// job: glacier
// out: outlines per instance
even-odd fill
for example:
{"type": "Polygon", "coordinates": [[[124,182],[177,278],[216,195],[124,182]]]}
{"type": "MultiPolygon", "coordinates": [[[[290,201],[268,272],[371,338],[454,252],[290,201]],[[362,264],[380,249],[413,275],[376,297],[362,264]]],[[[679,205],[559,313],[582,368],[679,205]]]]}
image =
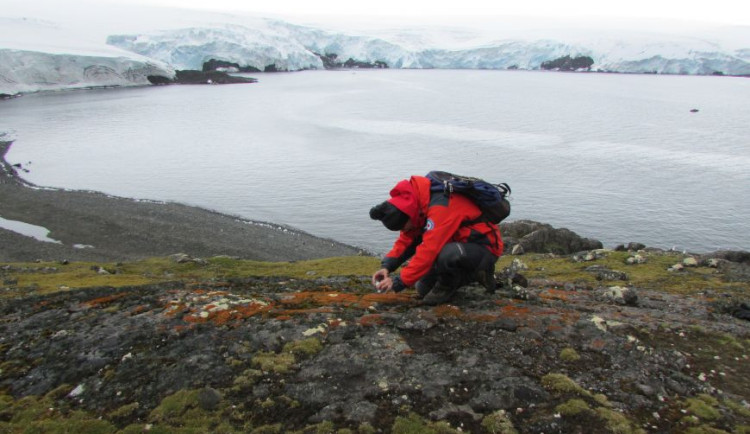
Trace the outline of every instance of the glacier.
{"type": "Polygon", "coordinates": [[[17,94],[51,90],[106,87],[133,86],[140,86],[148,84],[147,75],[175,76],[174,68],[162,62],[104,44],[91,44],[74,37],[55,24],[39,20],[0,18],[0,96],[9,97],[17,94]]]}
{"type": "Polygon", "coordinates": [[[204,62],[215,59],[263,70],[268,65],[275,65],[276,69],[286,70],[323,69],[324,65],[319,55],[335,54],[338,59],[351,59],[363,62],[385,62],[390,68],[485,69],[539,69],[542,62],[568,55],[572,57],[587,56],[594,60],[593,70],[632,73],[749,75],[750,69],[746,49],[730,50],[709,39],[644,35],[629,38],[623,34],[592,37],[590,41],[580,38],[574,41],[554,39],[505,39],[486,42],[474,47],[446,48],[435,46],[420,46],[414,39],[404,38],[404,34],[372,36],[332,32],[266,18],[261,24],[250,27],[239,25],[221,25],[171,30],[148,34],[112,35],[106,40],[111,45],[168,63],[179,69],[201,69],[204,62]]]}
{"type": "Polygon", "coordinates": [[[750,26],[725,26],[655,22],[601,22],[589,20],[570,22],[546,19],[488,18],[482,21],[442,24],[367,22],[366,26],[354,20],[320,22],[261,17],[245,14],[198,11],[130,5],[112,6],[89,2],[84,9],[61,8],[52,0],[23,1],[5,0],[7,4],[0,13],[0,93],[6,96],[37,91],[110,86],[135,86],[148,84],[147,75],[157,75],[172,78],[179,69],[202,69],[204,63],[212,59],[261,70],[265,69],[293,71],[328,68],[333,54],[339,63],[349,60],[366,63],[384,62],[389,68],[432,69],[507,69],[537,70],[543,62],[566,56],[589,56],[593,61],[592,70],[625,73],[750,75],[750,26]]]}

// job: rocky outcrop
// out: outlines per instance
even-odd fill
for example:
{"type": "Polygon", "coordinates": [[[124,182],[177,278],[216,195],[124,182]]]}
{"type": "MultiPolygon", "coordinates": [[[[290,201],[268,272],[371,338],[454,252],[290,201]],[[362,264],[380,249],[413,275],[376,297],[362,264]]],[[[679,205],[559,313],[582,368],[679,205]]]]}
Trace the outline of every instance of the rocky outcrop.
{"type": "Polygon", "coordinates": [[[226,72],[239,72],[248,73],[261,72],[261,70],[255,67],[251,66],[242,66],[237,63],[233,62],[226,61],[214,59],[210,59],[209,61],[203,63],[203,67],[202,68],[203,72],[215,71],[226,72]]]}
{"type": "Polygon", "coordinates": [[[505,246],[505,251],[514,254],[519,254],[535,252],[540,253],[570,254],[586,250],[600,249],[604,246],[600,241],[581,237],[572,231],[564,228],[557,229],[548,224],[527,220],[520,220],[501,224],[500,226],[505,246]]]}
{"type": "Polygon", "coordinates": [[[171,84],[226,84],[249,83],[254,83],[258,80],[254,78],[233,76],[223,72],[217,71],[180,70],[179,70],[178,70],[173,81],[167,77],[151,75],[147,77],[149,82],[156,85],[171,84]]]}
{"type": "Polygon", "coordinates": [[[338,59],[338,55],[334,53],[329,53],[323,54],[315,53],[322,61],[325,69],[355,68],[376,69],[385,69],[389,67],[386,61],[367,61],[357,60],[350,57],[346,61],[342,62],[338,59]]]}

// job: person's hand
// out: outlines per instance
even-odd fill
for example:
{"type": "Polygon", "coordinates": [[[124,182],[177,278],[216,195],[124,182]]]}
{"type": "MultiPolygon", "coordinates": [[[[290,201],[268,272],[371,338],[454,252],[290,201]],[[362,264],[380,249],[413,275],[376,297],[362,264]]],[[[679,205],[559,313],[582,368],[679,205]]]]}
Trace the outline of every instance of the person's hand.
{"type": "Polygon", "coordinates": [[[372,277],[372,283],[375,287],[381,281],[389,277],[389,272],[386,268],[382,268],[374,273],[372,277]]]}
{"type": "Polygon", "coordinates": [[[377,289],[379,293],[385,293],[389,292],[393,289],[394,283],[393,279],[390,277],[386,277],[386,278],[382,280],[376,285],[376,289],[377,289]]]}

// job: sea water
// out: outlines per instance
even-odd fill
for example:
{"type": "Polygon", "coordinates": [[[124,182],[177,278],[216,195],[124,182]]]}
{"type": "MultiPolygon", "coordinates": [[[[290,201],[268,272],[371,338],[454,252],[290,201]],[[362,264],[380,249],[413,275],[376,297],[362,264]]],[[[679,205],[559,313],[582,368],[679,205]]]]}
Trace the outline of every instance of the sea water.
{"type": "Polygon", "coordinates": [[[173,86],[63,92],[32,95],[0,103],[0,130],[14,129],[17,138],[6,159],[22,166],[21,175],[36,185],[100,191],[119,196],[181,202],[247,218],[293,226],[310,233],[383,253],[395,236],[367,216],[370,207],[388,198],[388,190],[399,180],[437,169],[509,183],[513,190],[511,220],[530,219],[573,230],[583,236],[599,239],[608,247],[634,241],[657,247],[703,252],[721,249],[750,249],[750,80],[744,78],[465,70],[350,70],[257,74],[258,83],[238,85],[173,86]]]}

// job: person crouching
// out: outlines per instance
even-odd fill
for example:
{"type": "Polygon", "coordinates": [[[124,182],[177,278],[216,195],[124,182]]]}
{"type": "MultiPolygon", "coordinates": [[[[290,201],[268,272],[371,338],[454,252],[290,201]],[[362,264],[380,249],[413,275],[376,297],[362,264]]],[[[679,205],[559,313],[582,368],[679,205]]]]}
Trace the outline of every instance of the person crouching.
{"type": "Polygon", "coordinates": [[[391,190],[389,199],[371,208],[370,219],[381,221],[386,228],[400,233],[392,248],[381,261],[381,268],[372,275],[372,283],[379,292],[399,292],[408,287],[416,287],[418,298],[428,305],[442,304],[450,300],[461,286],[477,281],[491,293],[495,290],[494,268],[497,260],[503,253],[503,243],[498,225],[485,221],[477,221],[482,212],[472,200],[459,194],[446,195],[441,192],[430,192],[430,180],[422,176],[413,176],[408,180],[402,180],[391,190]],[[408,260],[408,264],[401,269],[400,276],[392,274],[408,260]]]}

